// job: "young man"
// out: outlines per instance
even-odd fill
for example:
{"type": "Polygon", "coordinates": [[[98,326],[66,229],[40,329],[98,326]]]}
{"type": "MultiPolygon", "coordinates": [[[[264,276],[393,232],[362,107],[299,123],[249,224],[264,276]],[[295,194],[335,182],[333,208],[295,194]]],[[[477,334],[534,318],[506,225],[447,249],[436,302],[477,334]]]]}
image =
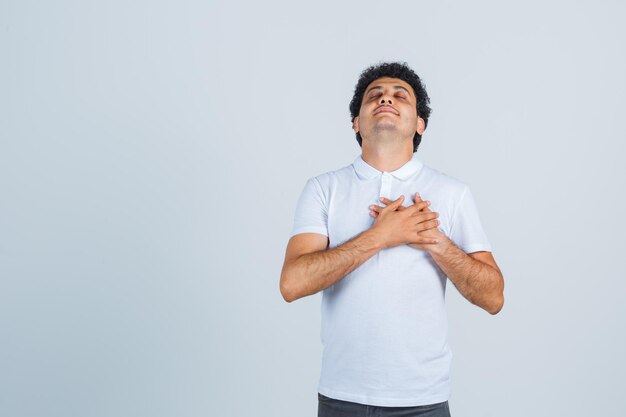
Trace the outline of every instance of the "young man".
{"type": "Polygon", "coordinates": [[[452,354],[447,342],[447,321],[445,307],[445,286],[448,277],[467,300],[492,314],[497,314],[503,306],[504,278],[492,255],[490,244],[483,230],[471,191],[465,183],[425,165],[415,155],[430,114],[429,99],[421,80],[405,63],[383,63],[366,69],[360,76],[350,107],[353,127],[362,152],[351,165],[308,179],[298,201],[292,230],[280,279],[280,291],[287,303],[323,290],[321,339],[324,346],[322,369],[318,389],[318,416],[408,415],[449,416],[449,370],[452,354]]]}

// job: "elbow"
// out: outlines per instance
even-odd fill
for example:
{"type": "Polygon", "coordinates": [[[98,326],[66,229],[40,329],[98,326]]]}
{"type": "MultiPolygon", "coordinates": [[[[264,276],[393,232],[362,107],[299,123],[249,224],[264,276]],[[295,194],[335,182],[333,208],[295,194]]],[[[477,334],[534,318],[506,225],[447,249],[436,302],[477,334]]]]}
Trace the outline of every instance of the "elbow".
{"type": "Polygon", "coordinates": [[[502,274],[500,274],[500,280],[498,289],[497,294],[494,298],[494,302],[493,302],[490,310],[488,310],[491,315],[495,315],[499,313],[502,309],[504,304],[504,280],[502,274]]]}
{"type": "Polygon", "coordinates": [[[280,292],[284,300],[288,303],[290,303],[294,301],[298,298],[291,282],[285,271],[282,272],[280,279],[280,292]]]}
{"type": "Polygon", "coordinates": [[[497,300],[488,312],[492,315],[496,315],[497,314],[502,310],[504,303],[504,297],[502,296],[497,298],[497,300]]]}
{"type": "Polygon", "coordinates": [[[504,303],[503,285],[500,290],[498,292],[496,297],[495,297],[490,310],[489,311],[490,314],[495,315],[499,313],[502,310],[504,303]]]}
{"type": "Polygon", "coordinates": [[[292,292],[282,285],[280,287],[280,291],[283,298],[287,303],[291,303],[291,302],[295,301],[296,297],[294,296],[292,292]]]}

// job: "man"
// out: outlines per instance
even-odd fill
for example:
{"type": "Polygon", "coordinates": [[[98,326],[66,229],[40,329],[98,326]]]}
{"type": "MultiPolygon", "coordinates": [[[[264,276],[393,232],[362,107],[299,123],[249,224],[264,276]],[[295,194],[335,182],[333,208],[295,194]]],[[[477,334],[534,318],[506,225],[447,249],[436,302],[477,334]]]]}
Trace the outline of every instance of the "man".
{"type": "Polygon", "coordinates": [[[465,183],[425,165],[415,155],[430,114],[429,99],[421,80],[405,63],[383,63],[366,69],[360,76],[350,107],[353,127],[362,152],[350,166],[309,178],[300,196],[280,278],[280,291],[287,303],[323,290],[321,337],[324,349],[321,375],[318,388],[318,416],[400,415],[405,416],[449,416],[449,370],[452,354],[447,342],[447,321],[445,307],[445,286],[448,277],[467,300],[492,314],[497,314],[503,306],[503,276],[492,255],[489,242],[482,228],[472,193],[465,183]]]}

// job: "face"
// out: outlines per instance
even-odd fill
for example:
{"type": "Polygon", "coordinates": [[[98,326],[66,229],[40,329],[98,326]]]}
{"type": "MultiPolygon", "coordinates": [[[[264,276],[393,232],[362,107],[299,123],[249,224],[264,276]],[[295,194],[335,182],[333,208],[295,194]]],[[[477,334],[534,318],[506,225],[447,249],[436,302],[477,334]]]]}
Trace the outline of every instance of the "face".
{"type": "Polygon", "coordinates": [[[415,132],[422,134],[425,128],[424,120],[417,115],[415,94],[411,86],[406,82],[396,78],[382,77],[369,84],[364,94],[358,117],[355,118],[353,127],[355,132],[360,132],[362,138],[373,137],[385,131],[390,131],[402,137],[409,137],[412,143],[415,132]]]}

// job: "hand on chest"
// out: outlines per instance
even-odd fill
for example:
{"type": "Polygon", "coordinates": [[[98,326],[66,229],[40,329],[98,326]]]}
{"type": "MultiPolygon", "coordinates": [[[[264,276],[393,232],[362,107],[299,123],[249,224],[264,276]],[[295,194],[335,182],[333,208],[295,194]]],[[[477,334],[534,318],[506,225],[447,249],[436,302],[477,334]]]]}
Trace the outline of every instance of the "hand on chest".
{"type": "Polygon", "coordinates": [[[449,237],[451,212],[452,208],[450,197],[429,187],[419,186],[419,184],[403,184],[391,179],[387,180],[381,175],[381,180],[376,184],[361,185],[345,190],[332,193],[329,200],[328,221],[330,247],[334,247],[339,245],[371,227],[375,220],[370,214],[370,205],[387,206],[378,199],[384,197],[390,200],[396,200],[400,195],[404,195],[403,207],[408,207],[414,204],[414,192],[419,192],[423,200],[431,201],[430,210],[439,213],[438,219],[440,223],[439,230],[449,237]]]}

